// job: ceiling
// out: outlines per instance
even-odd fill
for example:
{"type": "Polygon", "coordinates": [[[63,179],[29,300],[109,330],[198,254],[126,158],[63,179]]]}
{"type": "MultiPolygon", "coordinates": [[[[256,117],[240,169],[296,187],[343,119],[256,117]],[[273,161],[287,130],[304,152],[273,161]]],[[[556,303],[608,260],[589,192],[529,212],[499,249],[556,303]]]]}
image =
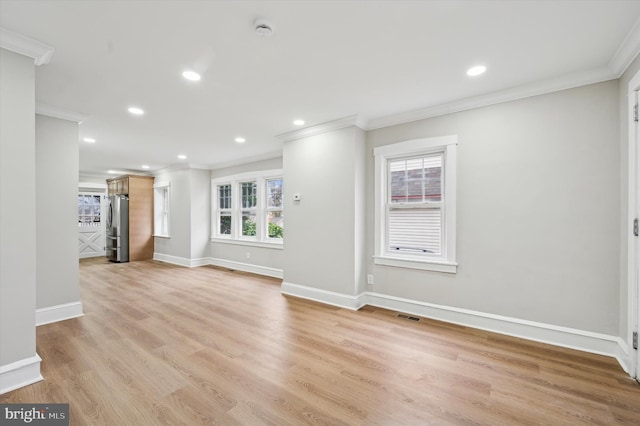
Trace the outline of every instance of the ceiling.
{"type": "Polygon", "coordinates": [[[60,116],[81,115],[79,148],[81,173],[103,175],[109,171],[150,172],[183,163],[196,167],[214,168],[279,156],[283,140],[277,136],[298,129],[292,120],[303,119],[310,126],[357,114],[364,128],[374,128],[458,109],[474,101],[478,104],[581,84],[617,77],[638,53],[640,1],[123,1],[54,1],[0,0],[0,26],[47,43],[56,49],[50,63],[36,68],[36,100],[39,110],[60,116]],[[254,23],[257,18],[268,19],[274,31],[270,37],[257,36],[254,23]],[[467,68],[479,64],[487,65],[487,73],[473,78],[466,75],[467,68]],[[186,81],[180,74],[188,68],[201,73],[200,82],[186,81]],[[143,116],[132,116],[126,109],[133,104],[146,110],[143,116]],[[85,137],[95,138],[95,144],[81,141],[85,137]],[[247,140],[240,145],[233,140],[239,136],[247,140]]]}

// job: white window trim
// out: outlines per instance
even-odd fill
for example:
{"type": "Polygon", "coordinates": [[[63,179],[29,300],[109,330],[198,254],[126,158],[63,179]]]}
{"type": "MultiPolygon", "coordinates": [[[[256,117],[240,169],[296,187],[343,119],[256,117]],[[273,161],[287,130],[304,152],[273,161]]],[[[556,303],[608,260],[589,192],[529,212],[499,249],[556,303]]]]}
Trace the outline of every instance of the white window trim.
{"type": "Polygon", "coordinates": [[[170,202],[171,204],[170,186],[170,182],[157,182],[153,184],[154,194],[154,232],[153,237],[166,238],[170,238],[170,225],[171,209],[170,202]],[[168,204],[167,211],[167,234],[158,233],[156,227],[157,220],[156,203],[155,204],[156,189],[165,189],[166,187],[167,193],[167,200],[168,204]]]}
{"type": "Polygon", "coordinates": [[[457,135],[411,140],[374,148],[375,164],[375,242],[374,263],[378,265],[452,273],[457,273],[456,250],[456,150],[458,142],[457,135]],[[443,234],[443,250],[440,257],[427,257],[408,254],[392,254],[386,248],[386,207],[388,186],[387,181],[388,177],[387,168],[389,159],[433,153],[444,152],[444,199],[445,204],[443,210],[444,225],[443,234]]]}
{"type": "Polygon", "coordinates": [[[271,248],[281,248],[283,244],[283,239],[268,238],[266,212],[266,180],[284,177],[282,169],[244,173],[211,179],[212,205],[211,227],[212,233],[210,237],[212,242],[271,248]],[[232,216],[231,235],[218,234],[217,217],[219,212],[217,207],[218,201],[217,186],[231,184],[232,202],[231,212],[232,216]],[[255,208],[243,209],[241,205],[241,198],[240,184],[256,180],[257,186],[257,203],[255,208]],[[242,211],[254,211],[256,215],[256,236],[242,236],[242,211]]]}

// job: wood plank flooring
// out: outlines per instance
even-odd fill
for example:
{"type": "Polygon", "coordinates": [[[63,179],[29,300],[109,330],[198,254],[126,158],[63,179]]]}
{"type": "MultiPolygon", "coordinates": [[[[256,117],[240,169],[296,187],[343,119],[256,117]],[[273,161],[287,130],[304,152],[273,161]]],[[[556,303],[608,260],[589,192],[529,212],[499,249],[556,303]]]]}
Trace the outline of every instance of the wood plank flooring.
{"type": "Polygon", "coordinates": [[[418,323],[394,317],[394,312],[370,307],[354,312],[281,295],[279,280],[207,267],[189,269],[152,261],[113,264],[101,259],[81,260],[80,275],[85,317],[37,327],[37,345],[45,381],[0,396],[0,403],[20,402],[41,403],[70,402],[71,425],[441,425],[640,425],[640,386],[626,375],[613,359],[425,319],[418,323]]]}

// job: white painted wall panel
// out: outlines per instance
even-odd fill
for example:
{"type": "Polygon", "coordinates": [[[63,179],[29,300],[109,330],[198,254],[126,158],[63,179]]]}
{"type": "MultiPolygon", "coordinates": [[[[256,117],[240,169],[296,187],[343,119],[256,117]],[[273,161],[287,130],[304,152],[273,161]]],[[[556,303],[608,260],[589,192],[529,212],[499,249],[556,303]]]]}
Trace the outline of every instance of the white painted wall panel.
{"type": "Polygon", "coordinates": [[[78,148],[79,130],[77,123],[36,114],[36,204],[37,216],[36,220],[37,244],[37,280],[36,307],[40,309],[68,303],[80,302],[78,259],[78,209],[77,205],[78,187],[79,152],[78,148]]]}
{"type": "MultiPolygon", "coordinates": [[[[375,283],[373,291],[381,294],[613,335],[619,333],[620,171],[618,81],[612,81],[372,131],[367,134],[367,149],[405,140],[454,134],[458,134],[458,274],[446,274],[374,265],[369,259],[369,270],[374,273],[375,283]]],[[[373,158],[368,156],[368,211],[373,211],[373,158]]],[[[373,219],[367,215],[368,259],[373,255],[373,219]]]]}
{"type": "Polygon", "coordinates": [[[35,126],[35,92],[34,63],[32,59],[0,48],[0,237],[0,367],[32,357],[36,354],[35,337],[36,273],[36,233],[35,126]]]}

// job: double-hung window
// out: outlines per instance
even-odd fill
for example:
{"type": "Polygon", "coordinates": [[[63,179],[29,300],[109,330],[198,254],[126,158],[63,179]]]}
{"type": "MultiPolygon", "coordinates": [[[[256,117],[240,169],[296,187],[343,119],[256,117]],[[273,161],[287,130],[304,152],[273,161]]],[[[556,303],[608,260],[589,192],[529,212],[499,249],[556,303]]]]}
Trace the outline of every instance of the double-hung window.
{"type": "Polygon", "coordinates": [[[284,229],[283,204],[282,192],[283,188],[282,170],[271,170],[271,171],[248,173],[221,178],[213,179],[212,183],[213,199],[213,235],[212,240],[232,242],[240,244],[263,245],[271,246],[282,244],[284,229]]]}
{"type": "Polygon", "coordinates": [[[374,148],[376,174],[375,179],[375,264],[447,272],[456,272],[455,243],[455,175],[457,136],[413,140],[374,148]]]}

